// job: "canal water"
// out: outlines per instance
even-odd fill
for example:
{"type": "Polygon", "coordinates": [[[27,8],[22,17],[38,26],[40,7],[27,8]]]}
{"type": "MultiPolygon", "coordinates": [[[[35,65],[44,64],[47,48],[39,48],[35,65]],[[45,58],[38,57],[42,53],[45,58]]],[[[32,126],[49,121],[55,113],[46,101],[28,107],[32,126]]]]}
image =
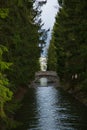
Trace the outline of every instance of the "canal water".
{"type": "MultiPolygon", "coordinates": [[[[16,128],[15,130],[87,130],[87,108],[72,97],[61,89],[62,88],[56,87],[54,87],[51,83],[50,85],[48,84],[46,85],[43,81],[41,86],[40,84],[39,87],[29,88],[27,93],[24,99],[23,100],[22,106],[18,111],[16,116],[16,120],[19,122],[21,122],[21,125],[16,128]]],[[[51,28],[50,29],[48,36],[46,49],[45,47],[44,49],[44,55],[46,54],[50,39],[51,39],[51,34],[53,26],[55,21],[55,17],[58,10],[58,5],[57,0],[47,0],[47,3],[41,7],[42,11],[42,13],[41,17],[44,23],[44,24],[43,28],[47,29],[51,28]]]]}
{"type": "Polygon", "coordinates": [[[25,97],[23,101],[23,104],[19,111],[18,109],[17,117],[16,117],[18,121],[22,123],[23,124],[15,129],[16,130],[87,130],[87,108],[72,97],[61,89],[50,85],[51,86],[43,87],[29,88],[28,92],[25,97]]]}

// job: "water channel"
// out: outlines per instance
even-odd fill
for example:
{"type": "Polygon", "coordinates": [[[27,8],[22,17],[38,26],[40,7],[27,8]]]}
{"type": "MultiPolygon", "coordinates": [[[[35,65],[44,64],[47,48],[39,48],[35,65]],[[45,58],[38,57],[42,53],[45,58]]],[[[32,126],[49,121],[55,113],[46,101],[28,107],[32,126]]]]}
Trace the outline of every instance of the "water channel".
{"type": "Polygon", "coordinates": [[[65,92],[60,88],[55,87],[50,85],[50,86],[31,88],[29,88],[28,92],[23,101],[23,105],[21,109],[18,111],[17,116],[17,120],[23,123],[22,126],[16,127],[18,128],[14,130],[87,130],[87,108],[80,103],[68,94],[65,92]]]}
{"type": "MultiPolygon", "coordinates": [[[[87,130],[87,108],[80,103],[76,100],[70,95],[65,92],[59,87],[55,87],[52,85],[51,84],[46,86],[46,83],[44,88],[44,85],[34,88],[29,88],[29,89],[23,101],[23,103],[22,107],[18,110],[16,119],[20,122],[23,124],[15,129],[16,130],[87,130]]],[[[51,33],[55,20],[55,16],[58,10],[58,5],[57,0],[47,0],[47,4],[42,7],[42,16],[41,16],[44,23],[44,28],[46,29],[50,28],[49,36],[47,40],[47,43],[48,45],[51,38],[51,33]]],[[[46,47],[45,49],[44,51],[46,51],[46,47]]],[[[47,52],[43,52],[45,53],[47,52]]]]}

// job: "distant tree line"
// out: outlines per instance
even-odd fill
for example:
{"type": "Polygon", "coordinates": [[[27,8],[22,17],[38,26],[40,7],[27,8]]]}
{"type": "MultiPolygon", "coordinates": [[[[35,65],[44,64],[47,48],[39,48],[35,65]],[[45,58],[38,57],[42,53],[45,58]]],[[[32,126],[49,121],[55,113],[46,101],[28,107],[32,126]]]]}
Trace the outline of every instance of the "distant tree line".
{"type": "Polygon", "coordinates": [[[85,0],[77,0],[79,1],[73,0],[60,0],[58,1],[60,6],[59,11],[56,17],[56,21],[53,30],[51,43],[48,52],[48,69],[51,70],[56,70],[62,82],[67,84],[69,88],[75,89],[75,87],[76,85],[79,91],[83,91],[87,93],[87,15],[86,11],[87,5],[87,1],[85,0]]]}

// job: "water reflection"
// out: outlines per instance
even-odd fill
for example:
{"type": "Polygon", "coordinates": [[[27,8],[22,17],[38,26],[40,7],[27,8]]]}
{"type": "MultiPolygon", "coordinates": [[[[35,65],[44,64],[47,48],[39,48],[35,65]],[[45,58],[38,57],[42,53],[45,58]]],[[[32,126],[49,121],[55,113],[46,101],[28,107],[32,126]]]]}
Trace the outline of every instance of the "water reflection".
{"type": "Polygon", "coordinates": [[[37,106],[38,116],[39,121],[38,124],[39,122],[38,126],[39,126],[41,130],[55,130],[57,127],[56,119],[57,113],[56,109],[57,97],[57,93],[56,89],[53,89],[53,87],[50,87],[46,88],[42,87],[40,88],[41,87],[37,88],[36,93],[37,97],[36,95],[37,104],[38,108],[37,106]]]}
{"type": "Polygon", "coordinates": [[[37,87],[36,89],[32,88],[29,89],[28,93],[25,98],[23,102],[24,102],[22,108],[18,111],[17,115],[17,120],[23,123],[23,125],[16,128],[15,130],[86,130],[87,128],[87,108],[86,108],[81,104],[69,95],[62,90],[58,88],[58,89],[52,86],[48,86],[50,87],[37,87]]]}
{"type": "MultiPolygon", "coordinates": [[[[74,101],[73,103],[73,98],[69,99],[68,99],[69,97],[65,94],[61,91],[59,91],[53,87],[47,87],[49,88],[44,87],[40,88],[41,87],[37,88],[36,93],[37,108],[38,120],[38,126],[40,129],[41,130],[80,130],[78,129],[84,130],[84,128],[87,128],[87,126],[85,120],[83,124],[83,121],[84,119],[82,115],[81,116],[81,111],[76,110],[79,109],[81,109],[80,106],[81,108],[80,104],[76,105],[74,101]],[[61,94],[64,94],[64,95],[61,96],[61,94]]],[[[82,111],[83,115],[85,115],[84,111],[83,113],[82,111]]],[[[87,110],[86,113],[87,115],[87,110]]],[[[86,110],[85,108],[84,110],[86,110]]]]}
{"type": "Polygon", "coordinates": [[[45,87],[43,86],[47,86],[47,78],[43,77],[44,78],[40,78],[40,86],[45,87]]]}

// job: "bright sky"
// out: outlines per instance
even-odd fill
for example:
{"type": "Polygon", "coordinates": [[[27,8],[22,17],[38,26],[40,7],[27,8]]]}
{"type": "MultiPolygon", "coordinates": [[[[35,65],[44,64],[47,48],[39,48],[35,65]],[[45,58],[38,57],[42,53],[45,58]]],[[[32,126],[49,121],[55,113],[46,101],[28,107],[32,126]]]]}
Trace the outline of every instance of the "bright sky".
{"type": "MultiPolygon", "coordinates": [[[[43,28],[45,29],[49,29],[50,27],[50,30],[48,34],[47,43],[45,49],[44,47],[44,51],[43,55],[47,55],[46,54],[49,44],[51,38],[51,34],[55,20],[55,17],[57,13],[59,8],[58,1],[59,0],[47,0],[47,3],[41,7],[42,13],[41,12],[41,17],[42,21],[44,24],[43,28]]],[[[40,1],[42,0],[37,0],[40,1]]]]}
{"type": "Polygon", "coordinates": [[[59,8],[57,0],[47,0],[47,3],[44,5],[43,5],[41,9],[42,9],[42,11],[41,18],[44,24],[44,28],[48,29],[48,28],[52,29],[55,21],[55,17],[58,10],[58,6],[59,8]]]}

